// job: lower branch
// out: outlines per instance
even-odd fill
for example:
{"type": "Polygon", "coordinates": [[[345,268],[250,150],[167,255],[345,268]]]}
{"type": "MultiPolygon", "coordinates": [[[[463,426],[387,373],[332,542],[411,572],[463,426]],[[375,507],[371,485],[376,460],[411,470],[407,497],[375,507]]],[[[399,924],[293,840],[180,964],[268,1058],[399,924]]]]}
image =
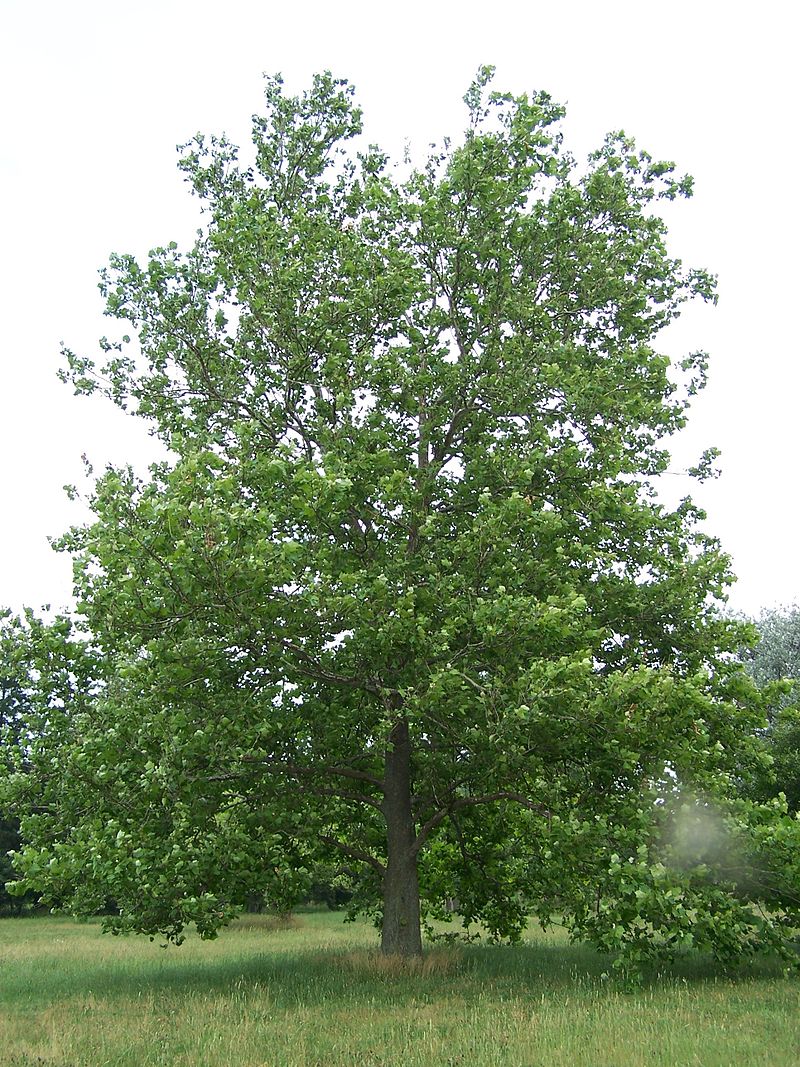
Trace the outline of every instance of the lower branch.
{"type": "Polygon", "coordinates": [[[335,838],[326,835],[320,834],[318,839],[322,842],[336,848],[351,858],[368,864],[379,874],[382,879],[385,874],[386,868],[376,857],[365,851],[349,845],[335,838]]]}
{"type": "Polygon", "coordinates": [[[438,811],[421,826],[411,847],[413,856],[418,853],[433,830],[451,814],[455,811],[465,807],[495,802],[501,800],[510,800],[532,810],[547,814],[547,808],[541,804],[520,793],[507,791],[500,791],[494,793],[475,796],[459,797],[438,811]]]}

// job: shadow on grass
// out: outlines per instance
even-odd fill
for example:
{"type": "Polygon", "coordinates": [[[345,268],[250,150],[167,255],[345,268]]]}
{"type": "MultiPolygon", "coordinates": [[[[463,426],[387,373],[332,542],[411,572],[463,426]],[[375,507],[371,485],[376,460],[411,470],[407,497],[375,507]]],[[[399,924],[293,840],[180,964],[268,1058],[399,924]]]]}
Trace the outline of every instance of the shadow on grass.
{"type": "MultiPolygon", "coordinates": [[[[492,946],[470,947],[467,951],[482,977],[500,981],[508,981],[535,989],[546,988],[563,990],[576,987],[606,986],[610,978],[614,982],[613,958],[585,944],[528,944],[508,947],[492,946]]],[[[646,966],[640,976],[639,988],[657,987],[666,984],[700,984],[723,981],[735,983],[780,977],[783,973],[783,965],[778,959],[765,957],[744,961],[736,968],[725,968],[709,955],[686,951],[672,963],[663,962],[646,966]]]]}
{"type": "MultiPolygon", "coordinates": [[[[155,995],[166,1000],[207,995],[229,995],[241,998],[258,997],[267,992],[272,1005],[278,1009],[319,1004],[383,1003],[398,1008],[427,997],[471,996],[489,988],[494,996],[522,999],[582,995],[615,987],[609,959],[587,946],[564,944],[525,944],[514,946],[470,946],[427,949],[439,961],[407,969],[387,966],[375,951],[299,946],[296,952],[270,953],[268,942],[262,951],[241,953],[233,957],[198,960],[196,956],[181,958],[179,949],[170,948],[161,958],[73,959],[61,964],[51,956],[50,967],[33,970],[20,962],[5,971],[0,990],[0,1001],[35,1008],[67,998],[94,995],[113,1000],[155,995]]],[[[765,959],[727,973],[707,957],[688,955],[676,964],[646,971],[639,989],[775,978],[781,974],[780,964],[765,959]]]]}

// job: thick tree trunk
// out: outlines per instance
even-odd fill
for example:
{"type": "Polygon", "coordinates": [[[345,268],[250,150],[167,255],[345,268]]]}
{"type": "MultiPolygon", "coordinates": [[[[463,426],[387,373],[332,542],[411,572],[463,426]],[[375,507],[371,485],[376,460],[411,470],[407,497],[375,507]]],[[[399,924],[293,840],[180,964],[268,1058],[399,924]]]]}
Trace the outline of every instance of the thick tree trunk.
{"type": "Polygon", "coordinates": [[[384,810],[387,828],[387,865],[383,888],[383,916],[381,950],[385,955],[418,956],[422,953],[417,855],[413,848],[415,837],[411,801],[411,750],[408,724],[405,719],[399,719],[391,732],[385,759],[384,810]]]}

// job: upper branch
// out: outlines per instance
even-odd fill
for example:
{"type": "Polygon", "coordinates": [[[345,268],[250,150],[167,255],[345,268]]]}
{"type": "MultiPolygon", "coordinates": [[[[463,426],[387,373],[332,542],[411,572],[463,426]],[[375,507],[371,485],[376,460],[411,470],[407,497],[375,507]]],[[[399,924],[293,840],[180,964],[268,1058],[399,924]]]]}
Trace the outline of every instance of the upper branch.
{"type": "Polygon", "coordinates": [[[323,765],[312,767],[280,760],[273,760],[256,756],[244,755],[241,760],[248,763],[255,763],[267,770],[279,773],[284,773],[288,776],[313,776],[323,774],[334,775],[368,783],[383,791],[383,780],[369,773],[356,768],[339,766],[323,765]]]}

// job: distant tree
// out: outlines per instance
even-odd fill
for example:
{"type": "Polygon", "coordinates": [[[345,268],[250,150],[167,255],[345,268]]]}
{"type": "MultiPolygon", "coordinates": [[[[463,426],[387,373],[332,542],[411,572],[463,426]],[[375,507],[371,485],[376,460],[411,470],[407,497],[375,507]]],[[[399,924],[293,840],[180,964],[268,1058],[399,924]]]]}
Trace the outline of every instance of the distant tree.
{"type": "MultiPolygon", "coordinates": [[[[22,733],[27,716],[27,704],[24,689],[20,679],[24,674],[24,664],[20,662],[19,647],[0,645],[0,767],[8,768],[15,762],[12,751],[18,755],[22,741],[22,733]]],[[[0,914],[7,912],[17,912],[36,898],[32,892],[23,897],[10,895],[5,884],[16,879],[9,853],[20,848],[19,821],[14,811],[0,807],[0,914]]]]}
{"type": "Polygon", "coordinates": [[[96,654],[92,687],[61,678],[64,696],[39,698],[27,762],[3,788],[24,807],[21,882],[81,913],[112,896],[120,909],[110,926],[179,938],[188,922],[210,937],[248,894],[304,896],[320,863],[352,877],[354,906],[377,914],[384,953],[420,953],[420,917],[454,901],[497,936],[517,936],[530,906],[544,923],[557,911],[573,932],[634,960],[693,941],[729,959],[763,946],[788,949],[797,930],[798,830],[775,807],[741,799],[732,782],[758,763],[762,694],[732,659],[740,629],[716,607],[730,580],[728,561],[698,526],[701,514],[688,498],[673,512],[657,502],[653,481],[667,466],[666,438],[684,424],[690,399],[705,381],[705,356],[695,353],[676,368],[653,344],[690,298],[714,299],[713,278],[669,256],[659,204],[689,194],[692,182],[614,133],[582,168],[561,148],[561,109],[544,93],[517,97],[490,91],[486,69],[466,94],[469,129],[416,170],[395,171],[375,147],[348,154],[345,145],[362,130],[349,86],[325,74],[300,98],[268,79],[265,116],[254,118],[252,164],[228,141],[199,137],[183,151],[180,166],[205,209],[205,227],[187,254],[169,244],[142,263],[116,254],[102,280],[108,315],[137,337],[103,341],[105,365],[68,352],[68,376],[78,392],[102,391],[150,422],[173,456],[141,481],[129,470],[107,470],[90,498],[95,520],[62,541],[74,556],[80,618],[96,654]],[[681,850],[677,828],[713,810],[730,848],[681,850]],[[766,872],[742,891],[741,866],[766,872]]]}
{"type": "MultiPolygon", "coordinates": [[[[0,809],[0,914],[10,910],[18,910],[22,902],[11,896],[5,888],[5,883],[13,879],[14,874],[9,852],[19,848],[20,842],[18,820],[11,814],[0,809]]],[[[10,679],[0,677],[0,737],[3,745],[13,744],[13,727],[20,704],[18,686],[10,679]]]]}
{"type": "Polygon", "coordinates": [[[759,634],[759,642],[744,652],[745,667],[760,686],[770,686],[783,681],[791,683],[776,695],[768,726],[762,735],[773,762],[771,773],[763,777],[755,787],[755,794],[761,797],[783,792],[786,797],[790,812],[800,812],[800,606],[792,605],[784,608],[766,609],[753,621],[759,634]]]}
{"type": "MultiPolygon", "coordinates": [[[[39,895],[34,886],[22,887],[8,853],[22,849],[26,819],[34,826],[42,816],[46,787],[41,779],[51,780],[55,768],[36,767],[35,754],[44,743],[55,746],[57,737],[69,731],[93,697],[100,674],[89,645],[78,636],[72,622],[62,615],[46,623],[29,611],[19,618],[6,609],[0,611],[0,909],[14,911],[38,901],[39,895]]],[[[51,894],[49,904],[56,905],[61,901],[51,894]]]]}
{"type": "MultiPolygon", "coordinates": [[[[758,617],[752,620],[758,632],[759,641],[743,653],[749,672],[760,685],[785,679],[800,681],[800,606],[795,604],[783,607],[762,610],[758,617]]],[[[782,703],[787,704],[792,702],[793,694],[789,692],[782,703]]]]}

